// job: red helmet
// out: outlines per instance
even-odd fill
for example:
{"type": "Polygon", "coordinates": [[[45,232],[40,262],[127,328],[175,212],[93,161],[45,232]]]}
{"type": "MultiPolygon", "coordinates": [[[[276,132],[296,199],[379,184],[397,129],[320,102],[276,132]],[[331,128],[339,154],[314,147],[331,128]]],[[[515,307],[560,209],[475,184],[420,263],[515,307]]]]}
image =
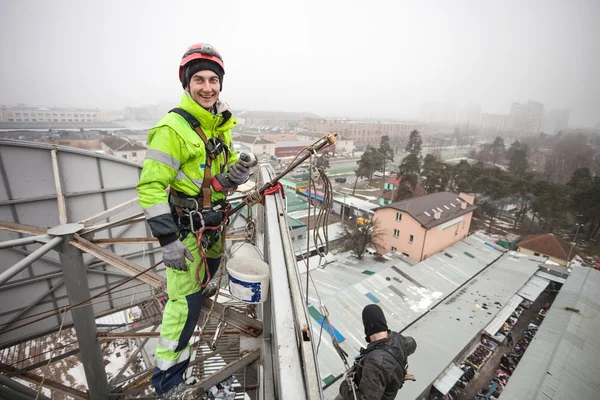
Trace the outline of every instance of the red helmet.
{"type": "Polygon", "coordinates": [[[205,43],[198,43],[189,47],[181,59],[179,70],[179,77],[180,81],[184,87],[187,85],[187,80],[189,79],[184,72],[188,68],[190,63],[195,60],[207,60],[216,63],[224,76],[224,65],[223,60],[220,54],[212,45],[205,43]]]}

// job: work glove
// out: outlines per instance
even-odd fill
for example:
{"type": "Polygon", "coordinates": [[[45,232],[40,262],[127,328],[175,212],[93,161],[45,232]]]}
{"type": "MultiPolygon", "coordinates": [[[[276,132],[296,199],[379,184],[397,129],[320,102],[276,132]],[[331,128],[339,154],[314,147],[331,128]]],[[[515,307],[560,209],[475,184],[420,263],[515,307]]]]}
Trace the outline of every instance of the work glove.
{"type": "Polygon", "coordinates": [[[228,171],[227,176],[229,180],[239,186],[249,180],[250,169],[239,162],[229,167],[228,171]]]}
{"type": "Polygon", "coordinates": [[[191,253],[187,247],[179,240],[176,240],[162,247],[163,260],[166,266],[175,269],[183,271],[187,271],[188,267],[187,268],[186,258],[190,261],[195,261],[191,253]]]}

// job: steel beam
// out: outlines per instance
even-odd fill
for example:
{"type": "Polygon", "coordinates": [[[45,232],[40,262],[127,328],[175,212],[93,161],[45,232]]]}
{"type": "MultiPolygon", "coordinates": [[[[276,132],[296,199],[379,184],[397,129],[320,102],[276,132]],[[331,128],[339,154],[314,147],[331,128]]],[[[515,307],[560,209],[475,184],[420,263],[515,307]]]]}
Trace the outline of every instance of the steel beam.
{"type": "Polygon", "coordinates": [[[0,249],[10,248],[12,247],[26,245],[36,242],[40,242],[45,243],[50,240],[53,236],[45,235],[40,235],[36,236],[33,236],[22,238],[0,242],[0,249]]]}
{"type": "MultiPolygon", "coordinates": [[[[77,192],[65,193],[64,194],[65,197],[70,197],[83,196],[87,195],[118,191],[135,189],[137,185],[133,184],[134,185],[126,185],[118,187],[105,188],[97,190],[89,190],[77,192]]],[[[46,200],[53,200],[57,198],[56,194],[52,194],[50,195],[44,195],[18,199],[10,200],[6,200],[0,201],[0,206],[17,204],[21,204],[31,202],[36,202],[46,200]]]]}
{"type": "MultiPolygon", "coordinates": [[[[85,393],[67,386],[56,381],[33,374],[29,372],[21,371],[14,367],[4,364],[0,364],[0,372],[7,373],[20,372],[17,376],[21,379],[39,385],[43,382],[43,386],[49,389],[74,398],[78,400],[87,400],[91,398],[85,393]]],[[[108,394],[107,396],[104,398],[108,398],[108,394]]]]}
{"type": "MultiPolygon", "coordinates": [[[[81,362],[83,364],[91,400],[102,400],[108,398],[109,388],[100,345],[96,338],[96,327],[93,307],[91,303],[71,310],[73,321],[80,350],[81,362]]],[[[79,250],[66,242],[62,247],[60,257],[70,304],[77,304],[91,297],[86,275],[83,256],[79,250]]]]}
{"type": "Polygon", "coordinates": [[[81,231],[79,235],[85,235],[106,229],[120,226],[124,225],[133,224],[131,223],[146,221],[143,212],[142,212],[114,221],[88,227],[81,231]]]}
{"type": "Polygon", "coordinates": [[[247,366],[253,362],[259,359],[261,352],[259,348],[248,353],[240,358],[240,359],[230,363],[218,371],[212,374],[206,378],[198,382],[196,385],[200,386],[207,390],[228,378],[234,374],[237,371],[247,366]]]}
{"type": "Polygon", "coordinates": [[[6,221],[0,221],[0,230],[6,230],[21,233],[35,235],[43,235],[47,234],[47,229],[43,229],[35,226],[24,224],[17,223],[6,221]]]}
{"type": "Polygon", "coordinates": [[[37,392],[30,388],[4,375],[0,375],[0,385],[3,385],[21,394],[25,395],[27,399],[34,398],[45,400],[50,400],[49,398],[40,393],[36,398],[37,392]]]}
{"type": "MultiPolygon", "coordinates": [[[[75,239],[70,242],[71,245],[93,256],[106,262],[131,276],[138,274],[144,270],[141,266],[128,260],[123,257],[113,253],[108,250],[96,245],[76,234],[74,235],[75,239]]],[[[154,272],[153,271],[149,271],[137,278],[157,289],[161,288],[164,279],[154,272]]]]}
{"type": "Polygon", "coordinates": [[[285,213],[283,201],[280,193],[276,193],[273,197],[275,201],[278,212],[274,216],[271,212],[271,218],[277,217],[282,246],[279,250],[283,249],[292,302],[295,316],[296,330],[300,347],[300,358],[302,361],[303,370],[307,393],[307,399],[321,399],[323,396],[322,387],[316,350],[311,328],[309,315],[306,302],[303,299],[299,273],[296,262],[296,258],[291,244],[287,217],[285,213]]]}
{"type": "Polygon", "coordinates": [[[139,244],[158,243],[157,239],[153,237],[139,237],[135,238],[119,238],[97,239],[93,239],[89,242],[99,245],[104,245],[127,244],[139,244]]]}
{"type": "Polygon", "coordinates": [[[68,222],[65,196],[63,194],[61,180],[60,172],[58,164],[57,151],[56,149],[51,149],[51,157],[52,167],[55,185],[57,198],[58,212],[60,224],[67,224],[68,222]]]}
{"type": "MultiPolygon", "coordinates": [[[[26,371],[31,371],[43,367],[48,364],[48,358],[41,361],[27,366],[19,369],[18,371],[6,374],[7,377],[17,376],[26,371]]],[[[74,355],[79,353],[79,348],[77,348],[58,355],[52,356],[51,365],[63,359],[74,355]]]]}
{"type": "Polygon", "coordinates": [[[86,227],[88,227],[98,222],[99,222],[119,213],[124,210],[138,203],[138,197],[128,201],[101,212],[93,216],[83,220],[79,221],[79,223],[83,223],[86,227]]]}
{"type": "Polygon", "coordinates": [[[45,244],[31,253],[31,254],[8,269],[1,274],[0,275],[0,285],[5,283],[24,269],[32,263],[40,258],[49,251],[60,244],[63,240],[63,237],[59,236],[55,237],[45,244]]]}
{"type": "Polygon", "coordinates": [[[273,323],[271,345],[273,357],[273,371],[279,371],[286,370],[285,374],[275,374],[276,384],[275,382],[276,398],[286,398],[304,400],[309,398],[305,385],[301,356],[298,346],[298,336],[294,306],[291,296],[290,279],[285,255],[283,251],[283,241],[277,215],[276,193],[275,196],[266,196],[264,201],[265,207],[265,256],[270,267],[271,274],[270,297],[276,300],[271,302],[272,306],[272,319],[273,323]]]}
{"type": "MultiPolygon", "coordinates": [[[[98,332],[97,334],[98,340],[102,341],[106,341],[122,339],[141,338],[153,338],[160,337],[160,332],[98,332]]],[[[195,337],[204,336],[206,337],[213,336],[216,331],[196,331],[191,334],[195,337]]],[[[228,336],[238,336],[242,333],[237,330],[230,330],[222,332],[222,334],[228,336]]]]}

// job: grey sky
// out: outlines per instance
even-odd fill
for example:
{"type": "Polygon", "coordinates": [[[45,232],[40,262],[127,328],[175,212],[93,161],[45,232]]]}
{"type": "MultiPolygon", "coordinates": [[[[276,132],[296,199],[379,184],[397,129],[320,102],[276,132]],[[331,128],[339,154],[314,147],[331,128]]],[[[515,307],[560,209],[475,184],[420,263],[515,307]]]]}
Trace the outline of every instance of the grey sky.
{"type": "Polygon", "coordinates": [[[114,1],[0,0],[0,104],[11,105],[21,102],[38,106],[68,106],[114,108],[166,101],[177,102],[181,91],[177,75],[178,63],[188,45],[205,40],[219,48],[227,64],[222,98],[235,108],[268,109],[286,111],[306,111],[329,115],[409,118],[417,116],[421,103],[428,101],[452,102],[458,105],[481,105],[483,112],[508,113],[512,102],[541,101],[549,108],[571,107],[573,125],[591,125],[600,120],[600,0],[576,1],[405,1],[393,0],[245,1],[114,1]]]}

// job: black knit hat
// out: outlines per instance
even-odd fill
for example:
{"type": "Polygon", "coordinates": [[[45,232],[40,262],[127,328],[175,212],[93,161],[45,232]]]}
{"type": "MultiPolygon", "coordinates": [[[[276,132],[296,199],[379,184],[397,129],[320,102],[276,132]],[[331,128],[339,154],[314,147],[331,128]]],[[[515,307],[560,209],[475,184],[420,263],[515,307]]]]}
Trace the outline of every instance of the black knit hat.
{"type": "Polygon", "coordinates": [[[371,304],[366,306],[363,310],[362,314],[362,318],[367,342],[370,342],[370,336],[376,333],[388,331],[387,322],[383,312],[381,308],[375,304],[371,304]]]}
{"type": "Polygon", "coordinates": [[[222,91],[223,86],[223,82],[224,72],[220,65],[208,60],[200,59],[191,62],[186,68],[183,72],[183,79],[182,84],[184,89],[188,86],[191,78],[197,72],[205,70],[209,70],[213,72],[218,76],[220,84],[220,91],[222,91]]]}

